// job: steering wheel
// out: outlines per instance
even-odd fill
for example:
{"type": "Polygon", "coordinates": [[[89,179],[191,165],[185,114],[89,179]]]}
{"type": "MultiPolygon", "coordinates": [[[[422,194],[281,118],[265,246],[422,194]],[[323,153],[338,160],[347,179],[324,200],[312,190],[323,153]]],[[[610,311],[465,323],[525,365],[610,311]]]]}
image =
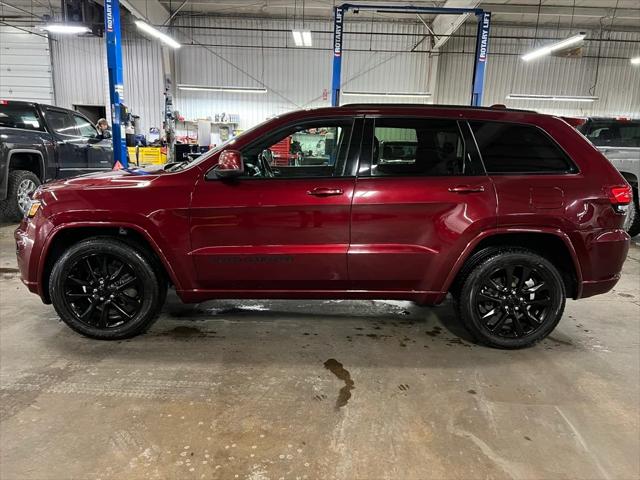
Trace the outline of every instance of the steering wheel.
{"type": "Polygon", "coordinates": [[[261,169],[264,173],[264,177],[274,177],[275,175],[271,167],[271,163],[273,162],[273,154],[270,149],[266,149],[258,156],[259,160],[261,169]]]}

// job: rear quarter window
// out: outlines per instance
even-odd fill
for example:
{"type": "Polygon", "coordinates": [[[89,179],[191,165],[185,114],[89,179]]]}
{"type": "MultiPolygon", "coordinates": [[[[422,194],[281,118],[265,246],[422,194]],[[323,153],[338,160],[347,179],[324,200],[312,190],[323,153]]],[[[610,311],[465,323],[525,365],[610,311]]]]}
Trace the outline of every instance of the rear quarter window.
{"type": "Polygon", "coordinates": [[[42,123],[34,107],[27,105],[17,105],[9,103],[7,104],[0,104],[0,127],[6,127],[42,131],[43,127],[42,123]]]}
{"type": "Polygon", "coordinates": [[[529,173],[533,174],[558,173],[573,173],[578,170],[562,149],[545,133],[540,129],[534,126],[499,122],[489,122],[474,121],[469,122],[477,142],[487,174],[518,174],[529,173]]]}
{"type": "Polygon", "coordinates": [[[640,147],[640,120],[606,119],[598,119],[588,121],[579,129],[594,145],[598,146],[621,147],[640,147]]]}

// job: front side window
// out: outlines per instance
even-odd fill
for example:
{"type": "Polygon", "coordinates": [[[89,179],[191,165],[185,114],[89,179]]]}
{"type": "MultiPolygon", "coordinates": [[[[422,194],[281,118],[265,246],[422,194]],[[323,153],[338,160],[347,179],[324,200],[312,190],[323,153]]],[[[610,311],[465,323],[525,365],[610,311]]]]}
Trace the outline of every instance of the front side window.
{"type": "Polygon", "coordinates": [[[543,132],[535,126],[507,123],[474,121],[469,122],[475,136],[486,171],[490,174],[548,173],[567,173],[575,171],[575,167],[564,152],[543,132]]]}
{"type": "Polygon", "coordinates": [[[371,176],[451,176],[472,174],[465,152],[465,144],[456,120],[413,118],[375,118],[371,166],[371,176]]]}
{"type": "Polygon", "coordinates": [[[289,127],[246,148],[242,151],[246,175],[252,177],[276,177],[280,178],[309,177],[325,177],[338,175],[346,160],[352,128],[352,119],[347,120],[321,121],[314,123],[307,123],[289,127]]]}
{"type": "Polygon", "coordinates": [[[46,115],[47,122],[50,128],[55,132],[62,135],[73,136],[77,135],[75,124],[71,118],[70,115],[65,112],[56,110],[47,110],[46,115]]]}
{"type": "Polygon", "coordinates": [[[74,121],[77,128],[79,132],[82,137],[91,138],[96,138],[97,135],[97,131],[89,121],[82,117],[77,115],[72,115],[74,121]]]}

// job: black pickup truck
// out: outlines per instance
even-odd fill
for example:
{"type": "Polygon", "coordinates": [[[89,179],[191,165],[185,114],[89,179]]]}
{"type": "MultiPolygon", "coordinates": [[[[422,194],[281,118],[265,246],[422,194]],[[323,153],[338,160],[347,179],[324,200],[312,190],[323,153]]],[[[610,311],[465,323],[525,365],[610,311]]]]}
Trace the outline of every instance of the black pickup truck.
{"type": "Polygon", "coordinates": [[[112,140],[102,138],[89,120],[77,112],[53,106],[19,101],[0,100],[0,217],[13,220],[20,218],[28,207],[30,194],[42,183],[53,179],[70,177],[85,173],[111,169],[113,165],[112,140]]]}

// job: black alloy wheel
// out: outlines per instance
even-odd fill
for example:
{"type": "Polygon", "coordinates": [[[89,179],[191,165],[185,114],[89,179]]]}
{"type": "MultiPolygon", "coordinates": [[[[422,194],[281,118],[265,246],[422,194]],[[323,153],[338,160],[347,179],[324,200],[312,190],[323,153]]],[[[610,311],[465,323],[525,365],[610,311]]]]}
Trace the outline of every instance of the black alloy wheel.
{"type": "Polygon", "coordinates": [[[68,248],[54,264],[49,281],[49,293],[54,307],[61,318],[70,328],[88,337],[107,340],[127,338],[144,332],[155,320],[166,297],[166,280],[153,260],[152,255],[139,247],[113,237],[93,237],[79,242],[68,248]]]}
{"type": "Polygon", "coordinates": [[[532,344],[546,337],[555,327],[561,318],[565,303],[565,285],[556,268],[546,259],[532,252],[525,250],[505,249],[485,259],[475,267],[464,281],[458,300],[458,309],[463,322],[467,328],[478,340],[489,345],[501,348],[521,348],[532,344]]]}

